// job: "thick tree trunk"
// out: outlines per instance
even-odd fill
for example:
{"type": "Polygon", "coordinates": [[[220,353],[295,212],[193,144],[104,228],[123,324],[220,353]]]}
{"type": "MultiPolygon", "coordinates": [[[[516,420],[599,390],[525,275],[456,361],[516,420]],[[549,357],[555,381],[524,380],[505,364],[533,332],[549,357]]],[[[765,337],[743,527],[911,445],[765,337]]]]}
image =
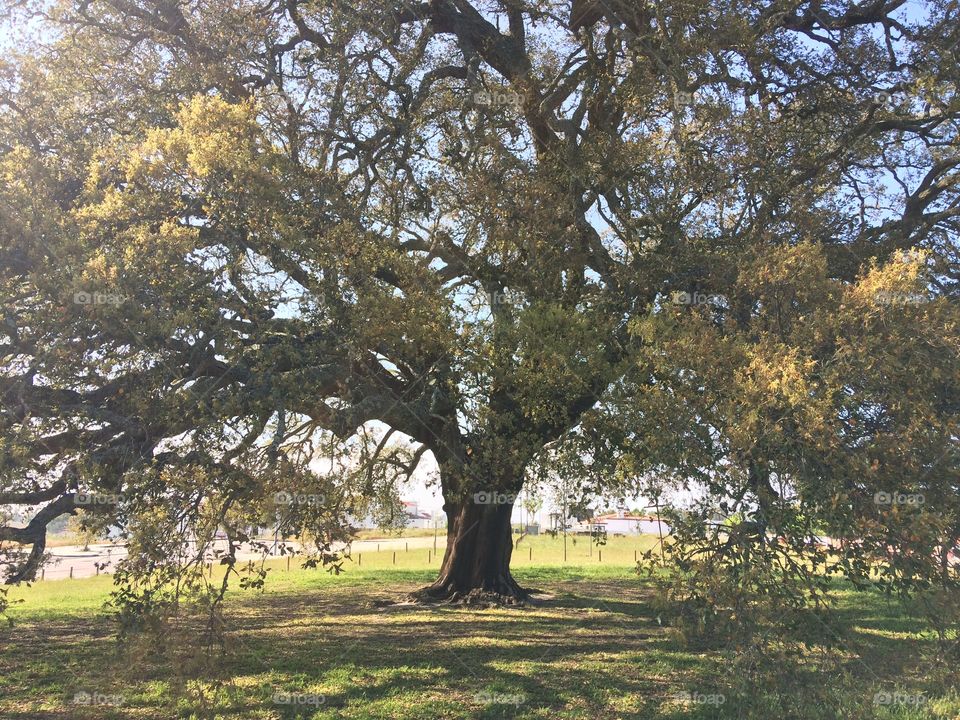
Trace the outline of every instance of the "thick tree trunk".
{"type": "Polygon", "coordinates": [[[21,582],[30,582],[35,581],[38,572],[41,566],[45,551],[46,536],[45,532],[35,539],[30,552],[24,560],[16,567],[12,569],[5,581],[6,584],[17,584],[21,582]]]}
{"type": "MultiPolygon", "coordinates": [[[[433,584],[415,594],[416,598],[423,601],[439,601],[473,603],[493,602],[508,604],[518,604],[528,600],[528,593],[520,587],[512,577],[509,566],[513,547],[511,526],[512,502],[494,503],[477,502],[472,496],[467,502],[456,506],[447,503],[448,527],[447,547],[438,579],[433,584]]],[[[481,499],[504,499],[503,494],[498,498],[492,492],[481,499]]]]}

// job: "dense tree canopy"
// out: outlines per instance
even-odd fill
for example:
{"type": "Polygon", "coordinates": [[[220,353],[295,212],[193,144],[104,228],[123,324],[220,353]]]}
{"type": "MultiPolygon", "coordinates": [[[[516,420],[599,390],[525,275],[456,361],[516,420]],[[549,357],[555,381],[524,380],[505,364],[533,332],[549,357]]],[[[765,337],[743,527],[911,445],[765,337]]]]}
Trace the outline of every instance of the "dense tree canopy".
{"type": "MultiPolygon", "coordinates": [[[[77,507],[78,493],[114,493],[120,501],[95,507],[103,521],[134,529],[160,526],[206,537],[220,524],[238,529],[269,513],[272,494],[291,488],[325,494],[328,505],[290,525],[328,542],[339,538],[337,517],[385,477],[408,476],[428,452],[438,465],[450,528],[446,558],[432,596],[460,596],[477,588],[522,597],[509,572],[511,503],[478,502],[477,493],[516,494],[534,468],[558,463],[588,491],[631,492],[670,484],[706,488],[710,511],[744,514],[743,535],[787,537],[799,549],[812,532],[859,539],[844,570],[864,574],[857,558],[881,558],[897,581],[932,577],[960,533],[957,454],[959,115],[957,3],[853,2],[550,2],[439,0],[419,3],[276,0],[61,0],[16,4],[12,27],[34,33],[3,64],[0,100],[0,276],[3,298],[1,503],[33,508],[27,523],[0,528],[0,540],[31,554],[9,557],[11,579],[30,578],[42,556],[46,523],[77,507]],[[362,454],[366,468],[344,487],[308,466],[322,449],[362,454]],[[923,495],[923,504],[877,503],[876,493],[923,495]],[[390,430],[356,446],[372,425],[390,430]]],[[[705,523],[692,537],[727,548],[705,523]]]]}

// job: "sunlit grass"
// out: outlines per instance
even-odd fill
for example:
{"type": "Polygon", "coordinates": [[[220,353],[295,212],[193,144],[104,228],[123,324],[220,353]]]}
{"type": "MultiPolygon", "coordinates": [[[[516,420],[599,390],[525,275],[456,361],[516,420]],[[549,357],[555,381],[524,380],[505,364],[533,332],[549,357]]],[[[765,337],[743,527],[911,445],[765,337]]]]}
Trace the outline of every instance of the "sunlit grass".
{"type": "MultiPolygon", "coordinates": [[[[723,653],[687,647],[659,625],[648,588],[632,570],[637,538],[611,538],[600,559],[579,541],[577,563],[563,564],[555,538],[527,538],[513,560],[520,584],[550,592],[554,599],[537,607],[478,609],[374,604],[375,599],[404,600],[409,592],[429,582],[438,570],[420,549],[399,552],[394,566],[392,550],[347,563],[339,576],[274,559],[265,592],[233,590],[229,595],[225,633],[229,653],[220,661],[205,663],[194,629],[120,648],[114,639],[115,625],[100,609],[112,586],[110,577],[44,582],[14,592],[26,602],[12,610],[15,627],[0,631],[0,717],[21,720],[40,718],[228,718],[262,720],[309,718],[321,720],[516,718],[523,720],[617,718],[672,720],[763,718],[954,720],[960,715],[960,698],[917,673],[917,654],[926,644],[921,623],[905,607],[874,593],[860,593],[838,586],[837,621],[844,630],[845,675],[814,680],[831,689],[831,706],[789,705],[791,688],[755,687],[748,698],[734,694],[735,682],[723,653]],[[923,707],[874,705],[875,692],[925,693],[923,707]],[[71,699],[80,691],[122,695],[121,707],[74,705],[71,699]],[[690,702],[682,693],[726,693],[721,706],[690,702]],[[521,551],[529,540],[534,562],[521,551]],[[299,703],[276,702],[291,697],[299,703]]],[[[817,639],[811,637],[808,672],[816,673],[817,639]]]]}
{"type": "MultiPolygon", "coordinates": [[[[380,582],[383,578],[408,580],[428,584],[439,570],[443,547],[443,538],[438,540],[439,559],[432,548],[387,549],[356,552],[342,562],[343,573],[337,576],[325,569],[302,569],[297,557],[267,559],[263,565],[269,570],[266,593],[282,593],[332,582],[344,584],[380,582]]],[[[532,568],[537,576],[574,577],[602,576],[622,573],[624,568],[633,567],[637,556],[657,545],[657,538],[652,536],[610,537],[604,546],[591,545],[587,537],[568,536],[565,563],[562,537],[528,536],[521,540],[510,564],[521,582],[532,568]]],[[[12,618],[45,617],[80,614],[98,609],[106,602],[113,587],[112,575],[101,576],[78,579],[47,580],[10,589],[10,599],[19,602],[9,611],[12,618]]],[[[219,580],[224,572],[222,567],[214,565],[212,579],[219,580]]]]}

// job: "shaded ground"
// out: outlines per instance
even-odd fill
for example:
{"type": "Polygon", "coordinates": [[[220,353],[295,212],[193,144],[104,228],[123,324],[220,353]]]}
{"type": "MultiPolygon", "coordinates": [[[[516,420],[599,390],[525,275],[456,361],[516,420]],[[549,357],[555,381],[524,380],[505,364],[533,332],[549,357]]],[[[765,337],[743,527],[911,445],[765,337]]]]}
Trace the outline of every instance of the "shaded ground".
{"type": "Polygon", "coordinates": [[[277,720],[289,718],[592,718],[684,718],[797,717],[960,718],[960,702],[947,688],[929,688],[917,674],[918,624],[898,607],[871,596],[847,596],[837,616],[844,626],[845,677],[817,676],[812,659],[808,679],[834,700],[832,706],[797,705],[802,679],[782,687],[755,687],[746,697],[720,651],[690,650],[659,625],[648,591],[625,567],[587,568],[527,568],[517,573],[521,582],[550,592],[554,598],[538,608],[472,610],[447,607],[378,606],[377,600],[399,600],[431,579],[431,571],[385,571],[334,578],[315,572],[292,573],[263,595],[240,593],[230,606],[227,659],[209,665],[196,645],[197,633],[188,631],[120,649],[113,638],[114,627],[107,618],[82,609],[69,616],[32,613],[24,607],[14,628],[0,631],[0,718],[22,720],[42,718],[223,718],[277,720]],[[876,692],[901,692],[900,703],[875,704],[876,692]],[[910,693],[924,692],[923,703],[909,703],[910,693]]]}

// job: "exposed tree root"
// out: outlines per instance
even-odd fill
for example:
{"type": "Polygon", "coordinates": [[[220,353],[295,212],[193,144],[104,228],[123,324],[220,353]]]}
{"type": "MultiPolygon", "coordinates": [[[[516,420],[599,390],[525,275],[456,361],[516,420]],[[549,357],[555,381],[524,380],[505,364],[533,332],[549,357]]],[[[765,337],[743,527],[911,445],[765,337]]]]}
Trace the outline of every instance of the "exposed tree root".
{"type": "Polygon", "coordinates": [[[420,604],[432,604],[461,605],[475,607],[523,606],[533,601],[531,592],[522,588],[511,578],[508,582],[491,583],[491,587],[478,587],[467,589],[459,589],[451,583],[438,583],[421,589],[411,594],[411,599],[420,604]]]}

